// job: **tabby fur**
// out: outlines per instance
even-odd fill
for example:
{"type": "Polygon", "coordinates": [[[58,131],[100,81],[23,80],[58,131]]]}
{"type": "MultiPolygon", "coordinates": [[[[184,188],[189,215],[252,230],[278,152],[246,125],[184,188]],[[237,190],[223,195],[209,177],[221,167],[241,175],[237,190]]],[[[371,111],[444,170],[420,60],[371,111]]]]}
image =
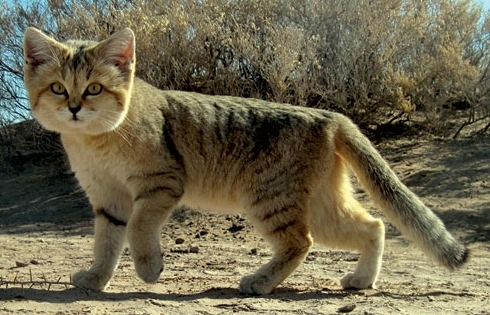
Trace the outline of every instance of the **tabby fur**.
{"type": "Polygon", "coordinates": [[[24,39],[25,81],[34,118],[47,129],[60,133],[71,167],[88,197],[95,213],[95,231],[94,260],[92,266],[73,275],[74,284],[88,289],[103,290],[112,278],[127,239],[138,276],[147,282],[157,281],[163,269],[160,233],[165,221],[176,207],[184,205],[205,210],[242,211],[274,249],[274,256],[253,274],[242,277],[240,291],[250,294],[267,294],[272,292],[305,258],[314,241],[330,247],[355,250],[361,253],[356,269],[341,279],[342,287],[359,289],[373,287],[380,271],[384,244],[384,226],[381,220],[372,217],[353,197],[348,168],[353,170],[376,204],[402,232],[436,262],[450,269],[462,266],[468,258],[468,250],[450,235],[439,218],[429,209],[399,179],[355,124],[343,115],[322,110],[236,97],[214,96],[178,91],[162,91],[135,77],[135,37],[130,29],[121,30],[101,42],[83,41],[58,42],[33,28],[27,28],[24,39]]]}

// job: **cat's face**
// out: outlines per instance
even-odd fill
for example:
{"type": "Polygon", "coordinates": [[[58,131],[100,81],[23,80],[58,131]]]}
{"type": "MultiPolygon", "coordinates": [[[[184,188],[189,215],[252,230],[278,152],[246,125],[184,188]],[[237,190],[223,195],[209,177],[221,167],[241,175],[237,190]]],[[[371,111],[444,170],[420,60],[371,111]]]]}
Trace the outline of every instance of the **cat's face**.
{"type": "Polygon", "coordinates": [[[134,33],[129,29],[125,29],[114,34],[103,42],[71,41],[61,43],[54,40],[34,28],[28,28],[25,33],[24,40],[24,78],[30,101],[32,114],[46,129],[67,134],[79,134],[96,135],[111,131],[118,127],[124,119],[128,109],[134,73],[135,53],[134,33]]]}

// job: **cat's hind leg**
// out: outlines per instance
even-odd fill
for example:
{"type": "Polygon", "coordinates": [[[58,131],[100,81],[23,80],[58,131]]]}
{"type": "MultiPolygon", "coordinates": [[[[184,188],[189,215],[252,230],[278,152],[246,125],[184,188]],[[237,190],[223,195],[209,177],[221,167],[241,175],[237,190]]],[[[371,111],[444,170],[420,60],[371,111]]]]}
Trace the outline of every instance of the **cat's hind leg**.
{"type": "Polygon", "coordinates": [[[360,255],[355,271],[352,273],[347,273],[341,280],[341,286],[345,289],[356,289],[375,288],[375,284],[381,269],[384,246],[384,233],[385,231],[383,222],[379,219],[374,218],[366,212],[361,205],[356,203],[350,205],[350,211],[355,215],[342,221],[339,225],[339,235],[344,235],[344,243],[342,247],[359,251],[360,255]]]}
{"type": "Polygon", "coordinates": [[[262,234],[266,240],[270,242],[273,246],[274,252],[273,258],[266,264],[257,270],[254,274],[243,277],[240,283],[240,292],[248,294],[269,294],[304,260],[312,244],[312,240],[309,233],[305,220],[305,214],[306,208],[300,204],[291,203],[289,204],[276,203],[273,207],[257,209],[254,210],[253,220],[257,228],[262,234]]]}
{"type": "Polygon", "coordinates": [[[309,220],[308,224],[314,241],[332,248],[347,249],[361,252],[355,272],[346,274],[341,280],[341,286],[346,289],[362,289],[374,287],[381,268],[384,245],[384,223],[379,219],[373,218],[353,196],[351,184],[346,167],[340,157],[335,156],[329,174],[310,201],[309,210],[309,220]]]}
{"type": "Polygon", "coordinates": [[[360,256],[355,271],[347,274],[341,279],[341,284],[344,289],[362,289],[374,287],[381,268],[384,245],[384,223],[379,219],[373,218],[357,201],[348,196],[337,201],[327,200],[325,196],[316,197],[316,205],[313,201],[310,223],[309,225],[315,242],[325,245],[329,247],[354,250],[360,252],[360,256]]]}

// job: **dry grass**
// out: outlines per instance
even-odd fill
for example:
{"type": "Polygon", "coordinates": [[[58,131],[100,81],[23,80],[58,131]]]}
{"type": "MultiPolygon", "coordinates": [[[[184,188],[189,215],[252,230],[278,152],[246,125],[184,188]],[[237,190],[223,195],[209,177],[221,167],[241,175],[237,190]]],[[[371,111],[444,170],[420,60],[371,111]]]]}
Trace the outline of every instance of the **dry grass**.
{"type": "Polygon", "coordinates": [[[71,276],[69,281],[61,281],[61,277],[54,281],[52,280],[48,280],[45,275],[40,276],[41,280],[34,280],[33,275],[31,270],[29,270],[29,280],[21,280],[17,279],[17,275],[13,280],[7,280],[1,277],[0,278],[0,288],[4,287],[6,290],[10,287],[19,287],[23,289],[26,288],[31,288],[35,286],[38,286],[43,289],[50,290],[52,286],[60,286],[66,288],[70,286],[76,286],[71,282],[71,276]]]}

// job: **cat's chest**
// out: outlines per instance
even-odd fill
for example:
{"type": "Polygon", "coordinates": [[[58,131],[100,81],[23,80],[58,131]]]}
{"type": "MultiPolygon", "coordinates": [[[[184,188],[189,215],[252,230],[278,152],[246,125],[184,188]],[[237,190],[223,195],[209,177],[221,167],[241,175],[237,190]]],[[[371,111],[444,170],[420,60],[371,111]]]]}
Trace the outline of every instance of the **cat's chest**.
{"type": "Polygon", "coordinates": [[[129,176],[138,172],[138,167],[139,163],[132,158],[135,154],[128,154],[129,149],[125,152],[118,148],[110,145],[104,146],[102,145],[97,147],[85,145],[82,143],[64,142],[63,144],[69,159],[71,168],[75,173],[80,182],[90,182],[96,179],[103,182],[105,178],[115,179],[123,184],[129,176]]]}

